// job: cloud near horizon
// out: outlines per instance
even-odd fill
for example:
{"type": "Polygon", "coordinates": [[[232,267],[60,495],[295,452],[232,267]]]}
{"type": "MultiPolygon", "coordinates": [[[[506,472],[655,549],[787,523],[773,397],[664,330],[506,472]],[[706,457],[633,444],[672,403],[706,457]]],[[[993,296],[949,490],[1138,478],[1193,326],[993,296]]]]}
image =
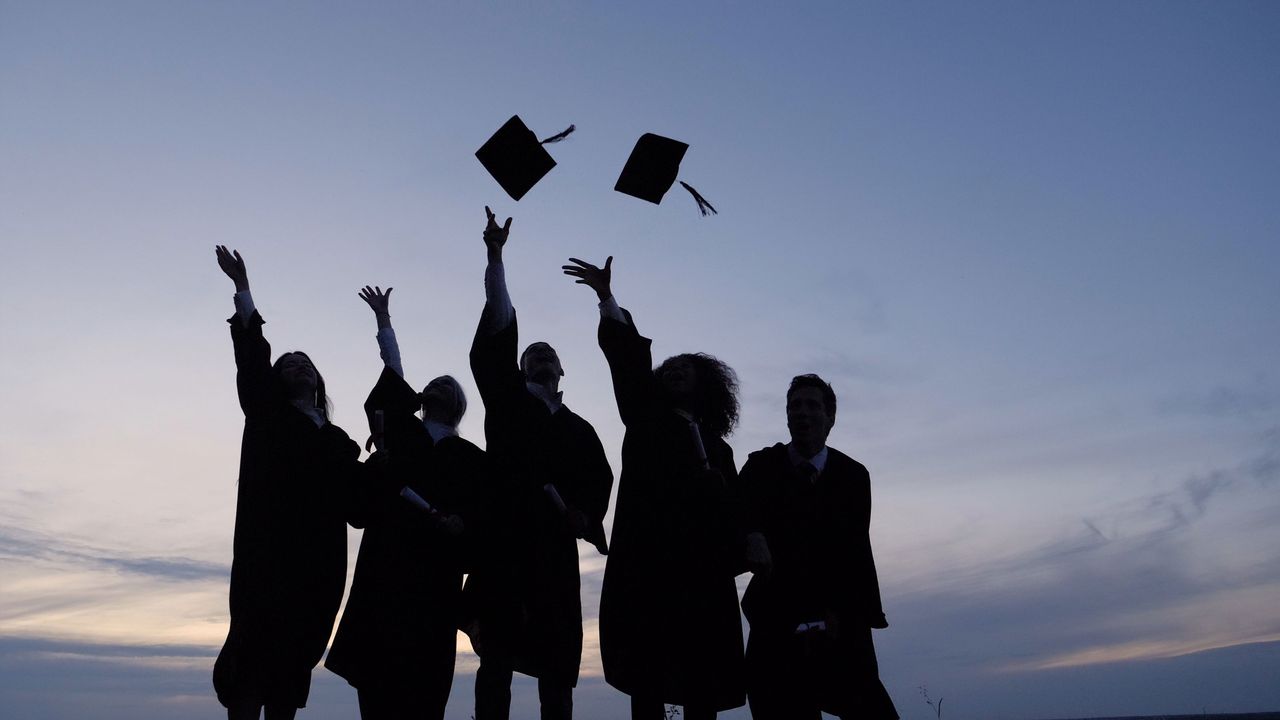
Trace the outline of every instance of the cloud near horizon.
{"type": "Polygon", "coordinates": [[[1083,518],[1075,528],[1061,527],[1054,538],[1026,549],[910,577],[905,585],[888,587],[890,620],[899,622],[892,643],[895,651],[917,659],[929,657],[940,663],[960,659],[987,672],[1021,672],[1166,658],[1215,649],[1280,639],[1280,619],[1273,610],[1280,593],[1280,558],[1272,550],[1280,545],[1280,530],[1273,523],[1280,507],[1271,490],[1279,473],[1280,433],[1271,430],[1263,434],[1254,455],[1234,465],[1188,476],[1171,488],[1119,503],[1109,510],[1083,518]]]}

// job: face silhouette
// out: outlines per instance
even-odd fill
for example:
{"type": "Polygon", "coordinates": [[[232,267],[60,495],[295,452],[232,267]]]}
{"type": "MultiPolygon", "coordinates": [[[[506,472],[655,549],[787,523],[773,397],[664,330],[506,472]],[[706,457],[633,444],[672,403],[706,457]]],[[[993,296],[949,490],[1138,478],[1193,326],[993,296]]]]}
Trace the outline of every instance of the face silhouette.
{"type": "Polygon", "coordinates": [[[816,387],[801,386],[788,396],[786,409],[788,426],[793,442],[806,447],[819,448],[825,444],[828,435],[834,424],[834,418],[828,414],[822,392],[816,387]]]}
{"type": "Polygon", "coordinates": [[[311,362],[303,355],[299,353],[286,353],[277,363],[277,369],[281,381],[291,396],[303,396],[316,391],[318,374],[311,362]]]}
{"type": "Polygon", "coordinates": [[[544,342],[537,342],[530,345],[525,351],[522,361],[524,373],[529,381],[540,384],[547,384],[564,375],[557,353],[550,345],[544,342]]]}
{"type": "Polygon", "coordinates": [[[696,366],[686,358],[675,358],[663,364],[658,378],[669,397],[678,401],[693,398],[696,389],[697,375],[696,366]]]}
{"type": "Polygon", "coordinates": [[[454,385],[439,376],[427,385],[422,394],[422,404],[425,417],[441,422],[446,422],[457,416],[458,398],[454,385]]]}

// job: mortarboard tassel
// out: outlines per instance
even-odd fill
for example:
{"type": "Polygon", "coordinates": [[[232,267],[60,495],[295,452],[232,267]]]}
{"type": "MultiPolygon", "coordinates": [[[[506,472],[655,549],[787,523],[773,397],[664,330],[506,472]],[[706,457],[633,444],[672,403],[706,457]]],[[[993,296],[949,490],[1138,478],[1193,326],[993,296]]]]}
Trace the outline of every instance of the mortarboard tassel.
{"type": "Polygon", "coordinates": [[[706,216],[709,214],[718,214],[717,210],[702,196],[692,187],[681,180],[680,183],[693,197],[698,205],[701,215],[706,216]]]}
{"type": "Polygon", "coordinates": [[[576,125],[571,124],[567,129],[557,134],[540,141],[540,144],[546,145],[544,144],[558,143],[575,131],[576,125]]]}

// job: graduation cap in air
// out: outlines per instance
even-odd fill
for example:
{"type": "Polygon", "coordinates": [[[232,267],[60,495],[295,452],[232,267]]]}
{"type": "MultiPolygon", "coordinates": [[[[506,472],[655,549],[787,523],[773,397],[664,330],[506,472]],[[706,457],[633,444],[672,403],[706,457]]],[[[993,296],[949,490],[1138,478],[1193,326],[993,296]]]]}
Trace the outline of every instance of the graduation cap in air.
{"type": "Polygon", "coordinates": [[[516,114],[514,115],[474,153],[484,167],[513,199],[518,201],[543,177],[556,166],[556,162],[542,145],[561,141],[576,129],[572,124],[564,131],[540,141],[516,114]]]}
{"type": "MultiPolygon", "coordinates": [[[[647,132],[639,138],[615,185],[615,190],[656,204],[660,203],[664,195],[676,181],[680,164],[689,146],[685,143],[647,132]]],[[[716,209],[692,187],[681,180],[680,184],[692,195],[702,215],[717,214],[716,209]]]]}

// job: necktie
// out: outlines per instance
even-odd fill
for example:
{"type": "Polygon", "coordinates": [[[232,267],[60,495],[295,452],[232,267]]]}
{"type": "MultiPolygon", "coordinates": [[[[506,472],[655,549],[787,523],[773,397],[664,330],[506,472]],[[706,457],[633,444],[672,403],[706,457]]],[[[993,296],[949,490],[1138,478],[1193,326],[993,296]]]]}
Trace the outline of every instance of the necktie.
{"type": "Polygon", "coordinates": [[[811,484],[815,483],[819,473],[816,467],[808,461],[805,461],[796,466],[797,471],[801,478],[811,484]]]}

